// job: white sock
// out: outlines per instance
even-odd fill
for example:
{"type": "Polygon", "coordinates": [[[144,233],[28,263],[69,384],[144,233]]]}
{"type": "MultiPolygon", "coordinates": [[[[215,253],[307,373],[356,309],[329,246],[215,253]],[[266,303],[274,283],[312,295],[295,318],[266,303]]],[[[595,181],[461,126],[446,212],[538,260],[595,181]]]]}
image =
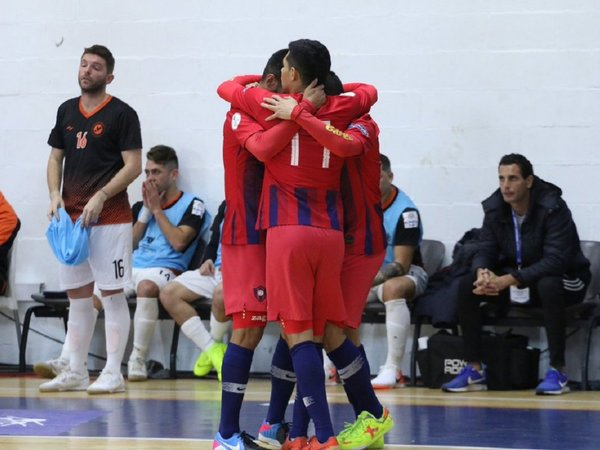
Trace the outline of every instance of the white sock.
{"type": "Polygon", "coordinates": [[[225,335],[229,329],[230,321],[222,322],[218,321],[211,311],[210,322],[210,334],[214,340],[214,341],[218,342],[222,342],[225,335]]]}
{"type": "Polygon", "coordinates": [[[70,370],[82,373],[87,373],[87,359],[91,341],[94,331],[95,317],[92,297],[80,299],[69,299],[70,303],[69,311],[68,330],[66,338],[69,357],[70,370]]]}
{"type": "Polygon", "coordinates": [[[406,299],[396,299],[384,302],[386,310],[386,326],[388,350],[385,366],[392,365],[399,369],[405,352],[406,344],[410,327],[410,312],[406,304],[406,299]]]}
{"type": "Polygon", "coordinates": [[[130,320],[129,309],[125,295],[123,292],[110,296],[101,298],[105,313],[105,330],[107,358],[105,369],[113,373],[121,373],[121,364],[129,336],[130,324],[130,320]]]}
{"type": "Polygon", "coordinates": [[[203,351],[207,349],[211,345],[215,342],[214,341],[210,334],[206,329],[199,316],[194,316],[184,322],[181,326],[181,330],[189,339],[193,341],[195,345],[203,351]]]}
{"type": "MultiPolygon", "coordinates": [[[[69,341],[68,334],[69,336],[69,331],[70,327],[68,327],[67,332],[65,337],[65,341],[62,347],[61,352],[59,359],[63,359],[68,361],[70,358],[70,351],[68,343],[69,341]]],[[[91,326],[92,330],[94,330],[99,312],[94,308],[93,310],[94,314],[93,321],[91,326]]]]}
{"type": "Polygon", "coordinates": [[[158,302],[157,298],[138,297],[133,322],[134,329],[133,346],[133,350],[131,354],[130,359],[138,357],[145,360],[147,356],[149,346],[153,336],[159,313],[158,302]]]}

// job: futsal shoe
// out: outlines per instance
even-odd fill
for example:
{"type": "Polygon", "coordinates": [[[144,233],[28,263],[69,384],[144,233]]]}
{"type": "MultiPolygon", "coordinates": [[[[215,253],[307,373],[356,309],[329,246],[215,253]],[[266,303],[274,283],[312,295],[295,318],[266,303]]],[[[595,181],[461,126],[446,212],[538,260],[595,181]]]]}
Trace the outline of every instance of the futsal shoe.
{"type": "Polygon", "coordinates": [[[382,435],[381,437],[377,439],[371,444],[367,447],[367,449],[372,450],[378,450],[383,449],[385,444],[384,442],[384,438],[382,435]]]}
{"type": "Polygon", "coordinates": [[[243,431],[239,433],[234,433],[230,438],[224,439],[218,431],[215,437],[213,443],[213,450],[253,450],[264,449],[255,442],[253,437],[243,431]]]}
{"type": "Polygon", "coordinates": [[[288,436],[285,441],[282,445],[281,450],[301,450],[308,445],[308,439],[305,437],[297,437],[291,440],[290,440],[289,436],[288,436]]]}
{"type": "Polygon", "coordinates": [[[387,408],[384,408],[381,418],[377,418],[370,413],[366,411],[361,412],[355,422],[345,428],[337,437],[340,449],[345,450],[351,450],[368,448],[383,448],[383,436],[393,428],[394,422],[387,408]],[[375,447],[370,446],[375,444],[375,447]]]}
{"type": "Polygon", "coordinates": [[[89,383],[89,376],[86,370],[84,373],[68,370],[61,373],[53,379],[40,385],[38,391],[43,392],[82,391],[88,389],[89,383]]]}
{"type": "Polygon", "coordinates": [[[203,351],[199,356],[196,361],[193,370],[194,375],[197,377],[203,377],[209,374],[209,372],[213,369],[213,365],[207,352],[203,351]]]}
{"type": "Polygon", "coordinates": [[[118,393],[125,392],[125,385],[123,377],[121,373],[114,373],[106,369],[104,369],[94,383],[90,385],[87,389],[88,394],[93,394],[91,395],[99,394],[118,393]]]}
{"type": "Polygon", "coordinates": [[[568,379],[566,375],[554,368],[550,367],[547,371],[544,380],[537,386],[536,391],[536,395],[559,395],[570,391],[568,384],[568,379]]]}
{"type": "Polygon", "coordinates": [[[271,424],[265,420],[264,420],[259,430],[257,441],[261,446],[277,450],[281,449],[286,440],[289,433],[289,423],[279,423],[271,424]]]}
{"type": "Polygon", "coordinates": [[[146,381],[148,377],[147,369],[145,360],[140,357],[133,357],[128,362],[128,381],[146,381]]]}
{"type": "Polygon", "coordinates": [[[51,379],[55,377],[65,371],[69,370],[69,360],[58,357],[60,358],[52,359],[44,362],[34,363],[33,368],[34,372],[39,376],[43,378],[47,378],[51,379]]]}
{"type": "Polygon", "coordinates": [[[224,356],[227,347],[225,343],[216,342],[211,345],[205,350],[213,366],[217,373],[218,380],[221,381],[222,379],[222,368],[224,356]]]}
{"type": "Polygon", "coordinates": [[[303,450],[334,450],[341,449],[335,436],[330,437],[325,443],[320,443],[315,435],[309,439],[309,440],[303,450]]]}
{"type": "Polygon", "coordinates": [[[405,386],[405,382],[404,377],[401,371],[397,369],[395,365],[389,365],[385,366],[381,366],[379,373],[375,378],[370,381],[374,389],[387,389],[400,388],[405,386]]]}
{"type": "Polygon", "coordinates": [[[442,385],[442,390],[446,392],[462,392],[483,391],[487,390],[486,377],[485,370],[475,370],[471,364],[467,364],[454,379],[449,382],[442,385]]]}

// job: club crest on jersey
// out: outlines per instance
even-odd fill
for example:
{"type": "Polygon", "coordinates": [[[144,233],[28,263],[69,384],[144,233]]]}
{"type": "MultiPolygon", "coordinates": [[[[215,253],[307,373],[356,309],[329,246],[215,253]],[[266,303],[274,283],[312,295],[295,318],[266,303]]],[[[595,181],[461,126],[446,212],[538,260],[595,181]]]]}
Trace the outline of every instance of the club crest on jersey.
{"type": "Polygon", "coordinates": [[[241,121],[241,114],[236,112],[236,113],[233,114],[231,120],[231,126],[233,130],[237,130],[241,121]]]}
{"type": "Polygon", "coordinates": [[[253,289],[255,298],[261,303],[266,300],[266,288],[263,286],[258,286],[253,289]]]}
{"type": "Polygon", "coordinates": [[[95,137],[99,137],[104,133],[105,129],[105,125],[101,122],[97,122],[93,124],[92,129],[92,133],[95,137]]]}

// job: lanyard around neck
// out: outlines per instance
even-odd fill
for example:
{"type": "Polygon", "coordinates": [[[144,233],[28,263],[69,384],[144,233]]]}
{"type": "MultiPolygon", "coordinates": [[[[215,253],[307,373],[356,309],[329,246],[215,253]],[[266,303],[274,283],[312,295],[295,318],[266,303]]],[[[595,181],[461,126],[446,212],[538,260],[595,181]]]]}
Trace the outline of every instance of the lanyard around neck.
{"type": "Polygon", "coordinates": [[[514,228],[515,237],[516,255],[516,260],[518,269],[520,270],[522,265],[522,246],[521,233],[519,224],[517,216],[514,210],[511,209],[512,216],[514,228]]]}

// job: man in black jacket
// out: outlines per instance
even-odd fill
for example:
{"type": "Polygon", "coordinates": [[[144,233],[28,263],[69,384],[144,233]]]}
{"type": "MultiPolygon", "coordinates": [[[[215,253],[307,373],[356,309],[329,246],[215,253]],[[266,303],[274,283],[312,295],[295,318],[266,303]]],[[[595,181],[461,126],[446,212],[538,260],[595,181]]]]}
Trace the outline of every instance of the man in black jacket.
{"type": "Polygon", "coordinates": [[[519,153],[502,156],[498,170],[500,187],[482,203],[485,215],[478,249],[472,264],[472,272],[461,280],[459,291],[458,316],[464,339],[466,367],[451,381],[442,386],[443,391],[456,392],[483,390],[487,389],[485,371],[481,364],[482,348],[480,302],[495,302],[505,309],[512,303],[541,306],[544,312],[545,326],[550,355],[550,366],[543,381],[536,388],[536,394],[561,394],[569,390],[565,373],[565,306],[583,301],[591,276],[588,261],[581,251],[579,237],[568,206],[561,197],[562,189],[535,176],[530,161],[519,153]]]}

